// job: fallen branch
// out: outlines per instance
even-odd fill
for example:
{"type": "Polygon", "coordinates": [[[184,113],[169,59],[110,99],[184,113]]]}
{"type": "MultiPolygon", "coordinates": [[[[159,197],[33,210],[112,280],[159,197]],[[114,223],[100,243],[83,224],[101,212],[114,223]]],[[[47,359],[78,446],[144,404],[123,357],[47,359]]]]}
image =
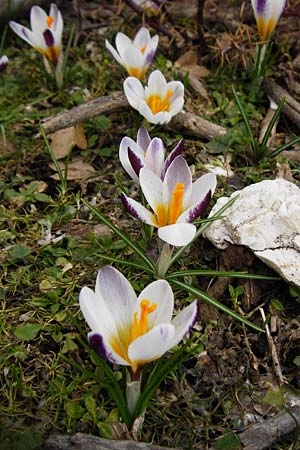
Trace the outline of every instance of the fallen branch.
{"type": "Polygon", "coordinates": [[[279,105],[283,98],[285,101],[283,106],[282,111],[288,118],[290,120],[300,129],[300,103],[295,100],[288,92],[279,85],[271,78],[265,78],[263,82],[263,88],[266,94],[274,100],[279,105]]]}
{"type": "MultiPolygon", "coordinates": [[[[54,434],[49,436],[44,448],[46,450],[167,450],[165,447],[131,441],[109,440],[91,435],[81,433],[77,433],[74,435],[70,435],[54,434]]],[[[181,450],[173,448],[174,449],[169,448],[169,450],[181,450]]]]}
{"type": "MultiPolygon", "coordinates": [[[[46,119],[41,123],[47,135],[54,132],[86,121],[101,114],[109,114],[123,112],[130,110],[130,107],[124,95],[120,91],[111,95],[94,99],[82,105],[77,106],[67,111],[62,112],[52,117],[46,119]]],[[[213,123],[194,114],[188,113],[180,113],[172,119],[167,128],[175,131],[209,140],[224,135],[227,130],[223,127],[213,123]]]]}
{"type": "Polygon", "coordinates": [[[243,445],[243,450],[264,450],[268,449],[276,442],[283,437],[295,431],[300,425],[300,405],[298,405],[288,408],[290,409],[281,412],[275,416],[262,422],[256,424],[250,427],[250,428],[239,435],[240,440],[243,445]]]}

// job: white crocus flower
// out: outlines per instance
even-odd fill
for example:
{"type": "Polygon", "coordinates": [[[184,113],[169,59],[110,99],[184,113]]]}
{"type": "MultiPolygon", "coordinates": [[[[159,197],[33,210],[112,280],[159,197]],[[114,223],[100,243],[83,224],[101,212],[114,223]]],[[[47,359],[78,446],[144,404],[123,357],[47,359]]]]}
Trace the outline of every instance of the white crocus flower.
{"type": "Polygon", "coordinates": [[[147,131],[144,127],[140,127],[137,134],[137,139],[136,143],[132,138],[126,136],[121,141],[119,149],[119,155],[120,161],[124,169],[129,175],[133,179],[137,181],[139,180],[139,173],[142,167],[146,167],[151,170],[163,179],[167,169],[173,160],[183,152],[183,141],[181,139],[166,159],[165,158],[165,150],[164,145],[161,139],[156,137],[152,141],[147,131]]]}
{"type": "Polygon", "coordinates": [[[286,4],[286,0],[251,0],[252,5],[254,12],[257,24],[258,30],[259,35],[262,40],[267,40],[271,33],[273,32],[286,4]]]}
{"type": "Polygon", "coordinates": [[[45,57],[52,62],[55,68],[59,64],[62,45],[62,41],[63,21],[62,16],[56,5],[52,3],[50,9],[49,15],[47,15],[43,9],[36,5],[31,8],[30,16],[31,30],[13,21],[9,22],[11,29],[20,37],[33,47],[45,57]]]}
{"type": "Polygon", "coordinates": [[[114,48],[107,40],[105,41],[106,47],[117,61],[125,68],[129,75],[137,78],[142,79],[151,63],[154,57],[157,47],[159,38],[157,34],[151,38],[149,31],[146,28],[142,27],[138,32],[133,40],[124,34],[120,32],[117,33],[115,42],[116,50],[114,48]]]}
{"type": "Polygon", "coordinates": [[[150,10],[155,13],[158,11],[161,5],[164,1],[165,0],[158,0],[154,1],[150,0],[133,0],[134,3],[145,10],[150,10]]]}
{"type": "Polygon", "coordinates": [[[80,308],[91,330],[88,336],[89,342],[93,349],[102,357],[115,364],[129,366],[131,373],[138,377],[139,370],[145,365],[159,358],[170,349],[178,344],[191,329],[197,317],[197,301],[195,301],[178,314],[172,319],[174,304],[173,291],[166,280],[157,280],[148,285],[137,297],[129,281],[117,270],[109,266],[105,266],[99,271],[96,283],[95,292],[85,286],[81,291],[79,297],[80,308]]]}
{"type": "Polygon", "coordinates": [[[151,73],[148,81],[148,85],[144,88],[140,81],[134,77],[128,77],[124,82],[124,91],[130,105],[135,109],[151,123],[156,124],[164,124],[169,122],[173,116],[182,110],[184,102],[184,85],[179,81],[175,81],[167,82],[163,75],[159,70],[156,70],[151,73]]]}
{"type": "Polygon", "coordinates": [[[196,227],[191,222],[197,218],[203,211],[208,204],[214,192],[216,185],[216,177],[213,173],[205,174],[192,184],[191,172],[186,162],[182,156],[177,156],[173,161],[167,170],[163,180],[150,170],[144,167],[140,170],[139,179],[141,189],[146,199],[152,210],[152,212],[136,201],[127,197],[123,192],[121,195],[122,202],[126,208],[133,216],[146,223],[158,228],[158,234],[159,238],[171,245],[178,246],[183,246],[187,244],[194,238],[196,231],[196,227]]]}
{"type": "Polygon", "coordinates": [[[4,71],[9,62],[8,56],[4,55],[0,57],[0,73],[4,71]]]}

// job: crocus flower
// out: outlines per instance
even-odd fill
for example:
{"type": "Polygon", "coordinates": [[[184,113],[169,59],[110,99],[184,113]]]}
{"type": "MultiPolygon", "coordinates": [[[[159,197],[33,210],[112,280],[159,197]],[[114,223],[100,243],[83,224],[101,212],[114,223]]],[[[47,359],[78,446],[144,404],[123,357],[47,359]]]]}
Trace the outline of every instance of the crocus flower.
{"type": "Polygon", "coordinates": [[[88,334],[88,339],[91,346],[100,356],[115,364],[129,366],[132,373],[136,373],[141,368],[148,363],[159,358],[170,349],[178,344],[191,329],[197,317],[197,300],[181,311],[173,320],[174,297],[170,286],[166,280],[157,280],[148,285],[137,297],[129,281],[117,270],[109,266],[105,266],[99,271],[94,292],[86,286],[80,291],[79,300],[80,308],[89,326],[92,331],[88,334]]]}
{"type": "Polygon", "coordinates": [[[213,173],[205,174],[192,184],[191,172],[185,160],[182,156],[177,156],[170,165],[167,170],[163,181],[154,173],[145,167],[140,170],[139,179],[141,189],[146,199],[152,210],[152,212],[136,201],[128,197],[122,192],[121,199],[124,205],[133,216],[146,223],[158,228],[158,234],[159,238],[171,245],[178,246],[182,246],[187,244],[194,238],[196,231],[195,225],[189,222],[194,221],[203,211],[208,204],[214,192],[216,185],[216,177],[213,173]]]}
{"type": "Polygon", "coordinates": [[[151,37],[149,32],[146,28],[142,27],[138,32],[133,40],[124,34],[120,32],[117,33],[115,42],[117,51],[106,39],[105,43],[107,48],[115,59],[126,69],[129,75],[141,79],[145,74],[154,57],[158,43],[158,35],[151,37]]]}
{"type": "Polygon", "coordinates": [[[150,10],[155,13],[159,8],[160,6],[164,1],[165,0],[158,0],[154,1],[150,0],[133,0],[133,4],[134,3],[145,10],[150,10]]]}
{"type": "Polygon", "coordinates": [[[9,62],[8,56],[4,55],[0,57],[0,73],[4,71],[9,62]]]}
{"type": "Polygon", "coordinates": [[[254,12],[257,24],[258,30],[259,35],[262,40],[267,40],[271,33],[273,32],[286,4],[286,0],[251,0],[252,5],[254,12]]]}
{"type": "Polygon", "coordinates": [[[182,110],[184,102],[184,85],[179,81],[175,81],[167,82],[163,75],[159,70],[156,70],[151,73],[148,81],[148,85],[144,88],[139,80],[134,77],[128,77],[124,82],[124,88],[125,94],[130,105],[134,108],[151,123],[156,124],[164,124],[169,122],[173,116],[182,110]]]}
{"type": "Polygon", "coordinates": [[[10,27],[15,33],[49,60],[53,63],[54,67],[58,66],[60,52],[62,47],[62,42],[63,21],[62,16],[56,5],[52,3],[50,9],[49,15],[47,15],[43,9],[36,5],[31,8],[30,16],[31,30],[13,21],[9,22],[10,27]]]}
{"type": "Polygon", "coordinates": [[[181,139],[169,155],[165,161],[165,150],[164,145],[161,139],[156,137],[152,141],[147,131],[144,127],[140,127],[137,134],[137,142],[127,136],[122,139],[119,149],[119,155],[120,161],[124,169],[129,175],[133,179],[137,181],[139,180],[139,173],[142,167],[146,167],[151,170],[163,179],[167,169],[175,157],[181,154],[183,150],[183,140],[181,139]]]}

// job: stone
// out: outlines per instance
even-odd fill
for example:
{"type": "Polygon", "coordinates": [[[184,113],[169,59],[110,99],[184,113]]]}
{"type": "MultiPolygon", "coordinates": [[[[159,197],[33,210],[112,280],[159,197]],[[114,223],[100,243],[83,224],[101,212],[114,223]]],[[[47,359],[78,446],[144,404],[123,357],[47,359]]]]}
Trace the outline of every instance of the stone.
{"type": "MultiPolygon", "coordinates": [[[[225,249],[230,244],[247,246],[259,258],[266,264],[281,275],[288,282],[300,288],[300,189],[294,184],[283,179],[266,180],[249,186],[232,194],[230,198],[238,196],[237,200],[224,212],[221,219],[214,221],[203,233],[204,237],[208,239],[219,249],[225,249]]],[[[221,197],[217,202],[208,217],[211,217],[223,206],[227,203],[229,197],[221,197]]]]}

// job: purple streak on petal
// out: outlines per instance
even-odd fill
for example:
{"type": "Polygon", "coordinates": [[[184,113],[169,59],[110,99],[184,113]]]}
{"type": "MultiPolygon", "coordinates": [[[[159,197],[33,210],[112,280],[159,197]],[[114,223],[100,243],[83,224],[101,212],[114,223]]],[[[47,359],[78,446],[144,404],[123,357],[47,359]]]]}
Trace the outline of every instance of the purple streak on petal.
{"type": "Polygon", "coordinates": [[[192,329],[194,325],[198,318],[199,314],[199,302],[196,298],[196,310],[195,315],[192,322],[186,332],[184,336],[183,337],[189,333],[192,329]]]}
{"type": "Polygon", "coordinates": [[[117,363],[116,362],[111,353],[106,351],[107,350],[104,343],[103,338],[100,334],[96,333],[90,333],[88,337],[89,344],[91,347],[100,357],[113,363],[117,363]]]}
{"type": "Polygon", "coordinates": [[[206,195],[202,201],[203,202],[198,203],[195,207],[190,210],[188,220],[187,218],[187,222],[191,222],[201,215],[200,214],[205,210],[205,209],[209,203],[212,196],[211,191],[210,189],[209,191],[206,195]]]}
{"type": "Polygon", "coordinates": [[[161,176],[162,180],[164,179],[166,171],[174,159],[182,153],[183,149],[183,139],[181,139],[169,155],[165,161],[161,176]]]}
{"type": "Polygon", "coordinates": [[[142,167],[144,167],[143,161],[132,151],[130,147],[128,147],[128,157],[132,167],[138,177],[139,175],[139,173],[142,167]]]}
{"type": "Polygon", "coordinates": [[[149,53],[147,53],[145,61],[146,65],[150,65],[152,63],[155,53],[156,50],[153,50],[149,51],[149,53]]]}
{"type": "Polygon", "coordinates": [[[266,5],[267,0],[256,0],[256,6],[258,15],[262,15],[264,12],[266,5]]]}
{"type": "Polygon", "coordinates": [[[50,48],[54,46],[54,37],[50,29],[46,29],[43,33],[44,39],[47,46],[48,47],[50,48]]]}
{"type": "Polygon", "coordinates": [[[141,220],[141,219],[137,212],[132,206],[132,205],[128,203],[126,195],[122,192],[121,195],[121,200],[125,208],[131,215],[139,220],[141,220]]]}
{"type": "Polygon", "coordinates": [[[25,37],[26,39],[30,40],[27,32],[25,28],[23,26],[22,31],[22,33],[25,37]]]}

